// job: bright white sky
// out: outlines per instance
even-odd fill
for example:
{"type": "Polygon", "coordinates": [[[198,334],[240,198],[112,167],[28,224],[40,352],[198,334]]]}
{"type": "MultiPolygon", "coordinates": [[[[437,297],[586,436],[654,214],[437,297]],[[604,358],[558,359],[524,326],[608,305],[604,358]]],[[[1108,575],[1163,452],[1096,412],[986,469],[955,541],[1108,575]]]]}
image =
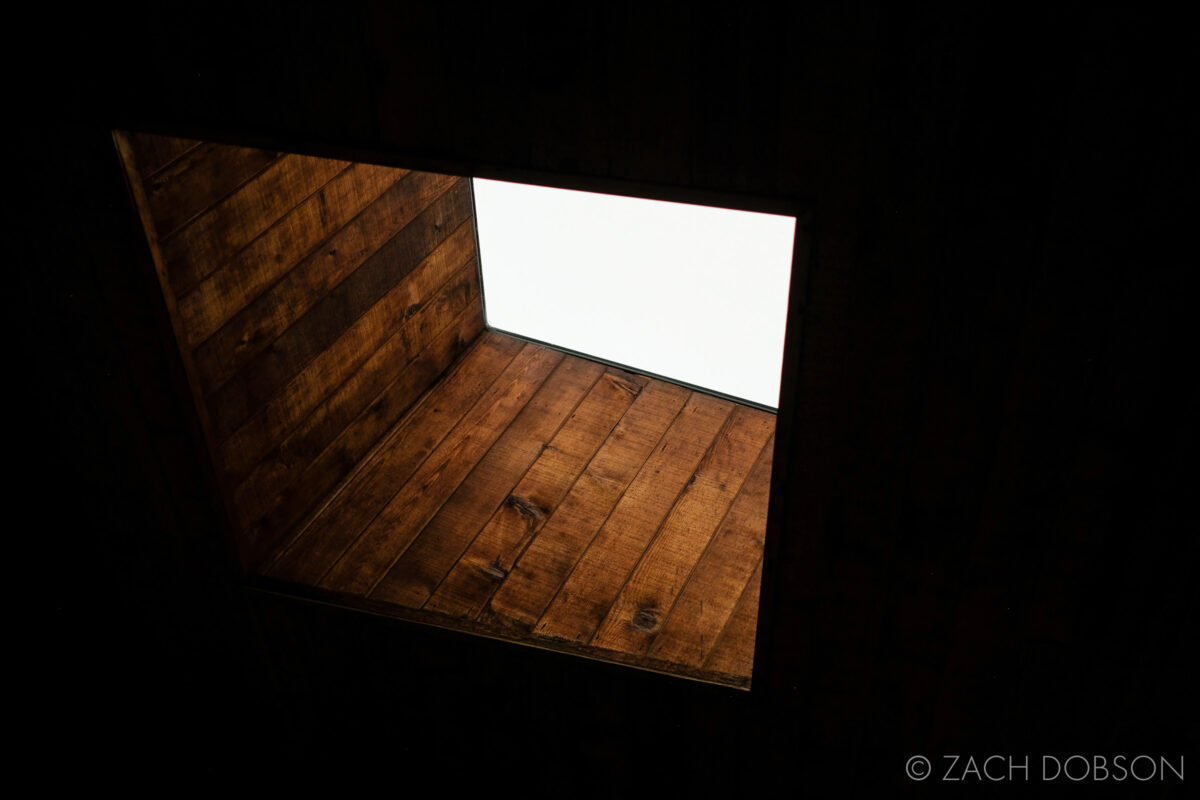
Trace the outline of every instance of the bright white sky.
{"type": "Polygon", "coordinates": [[[772,407],[777,407],[795,220],[791,217],[474,179],[476,218],[488,324],[496,328],[772,407]]]}

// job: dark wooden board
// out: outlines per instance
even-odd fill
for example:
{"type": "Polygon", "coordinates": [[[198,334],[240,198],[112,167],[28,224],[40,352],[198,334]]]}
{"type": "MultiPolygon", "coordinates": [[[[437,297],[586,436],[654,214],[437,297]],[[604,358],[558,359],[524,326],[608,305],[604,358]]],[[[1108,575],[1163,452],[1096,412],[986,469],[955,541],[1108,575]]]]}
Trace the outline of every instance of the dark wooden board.
{"type": "Polygon", "coordinates": [[[358,474],[358,479],[331,503],[327,511],[312,522],[266,571],[269,576],[301,583],[316,583],[403,485],[523,348],[521,342],[494,334],[485,334],[446,377],[396,426],[375,456],[358,474]]]}
{"type": "Polygon", "coordinates": [[[477,270],[474,258],[474,233],[471,225],[465,223],[415,269],[311,361],[280,391],[262,406],[221,444],[221,460],[226,470],[237,480],[241,480],[272,446],[276,446],[324,400],[336,391],[370,359],[397,335],[407,338],[405,362],[413,357],[413,348],[431,340],[438,328],[426,323],[428,305],[448,292],[453,297],[457,286],[468,284],[478,293],[477,280],[471,277],[477,270]],[[420,316],[420,330],[410,333],[412,318],[420,316]]]}
{"type": "Polygon", "coordinates": [[[400,413],[420,396],[429,378],[428,371],[443,372],[461,351],[463,338],[470,341],[481,329],[471,326],[471,319],[479,317],[479,294],[474,271],[466,267],[415,314],[395,329],[395,333],[327,395],[263,458],[239,485],[234,497],[240,511],[252,520],[282,502],[278,494],[303,471],[311,468],[333,441],[367,409],[372,409],[368,419],[390,428],[400,413]]]}
{"type": "Polygon", "coordinates": [[[352,594],[367,595],[408,547],[416,536],[530,399],[544,379],[564,357],[561,353],[529,343],[483,396],[467,413],[337,562],[330,567],[320,584],[324,588],[352,594]]]}
{"type": "MultiPolygon", "coordinates": [[[[270,348],[281,335],[322,301],[409,222],[418,216],[434,198],[449,189],[457,179],[423,173],[409,173],[313,253],[298,264],[269,289],[236,314],[218,331],[194,351],[199,379],[206,394],[212,395],[230,378],[270,348]]],[[[304,324],[319,328],[325,319],[319,312],[304,324]]],[[[236,407],[238,394],[234,393],[225,401],[236,407]]],[[[339,318],[335,308],[329,314],[339,318]]]]}
{"type": "Polygon", "coordinates": [[[511,570],[531,540],[538,534],[552,512],[558,507],[578,477],[624,415],[647,381],[639,376],[610,369],[599,380],[562,428],[542,451],[537,460],[485,525],[424,607],[445,615],[475,618],[511,570]]]}
{"type": "Polygon", "coordinates": [[[594,646],[637,654],[645,652],[671,612],[677,598],[717,530],[774,428],[774,417],[768,413],[738,406],[727,420],[725,426],[697,468],[672,510],[647,548],[591,641],[594,646]]]}
{"type": "Polygon", "coordinates": [[[641,468],[686,403],[689,393],[686,389],[654,380],[645,387],[608,438],[509,573],[481,615],[500,625],[526,631],[531,630],[641,468]]]}
{"type": "Polygon", "coordinates": [[[136,156],[136,171],[144,178],[152,175],[189,151],[201,144],[199,140],[154,135],[138,132],[130,132],[127,137],[136,156]]]}
{"type": "Polygon", "coordinates": [[[732,402],[694,393],[628,488],[535,627],[535,632],[542,636],[587,644],[607,614],[629,575],[684,491],[693,480],[697,468],[733,409],[732,402]]]}
{"type": "Polygon", "coordinates": [[[291,198],[296,203],[286,214],[230,260],[221,265],[209,265],[202,268],[209,276],[192,288],[190,271],[178,271],[167,265],[173,291],[180,295],[180,311],[190,348],[198,347],[304,259],[310,257],[321,243],[341,229],[405,175],[401,170],[356,164],[341,173],[315,193],[303,199],[291,198]]]}
{"type": "Polygon", "coordinates": [[[699,668],[705,664],[753,574],[764,546],[773,443],[773,439],[763,447],[751,472],[707,550],[700,559],[648,651],[652,658],[699,668]]]}
{"type": "Polygon", "coordinates": [[[279,158],[280,154],[273,151],[205,143],[190,150],[144,181],[152,217],[160,240],[164,240],[194,217],[204,212],[242,185],[256,176],[279,158]]]}
{"type": "Polygon", "coordinates": [[[602,374],[602,365],[575,358],[564,358],[449,498],[371,593],[371,598],[416,608],[421,607],[466,550],[474,539],[602,374]]]}
{"type": "Polygon", "coordinates": [[[294,208],[298,200],[302,202],[349,166],[348,162],[292,155],[284,155],[227,197],[160,242],[163,258],[170,267],[173,288],[179,296],[185,294],[294,208]]]}

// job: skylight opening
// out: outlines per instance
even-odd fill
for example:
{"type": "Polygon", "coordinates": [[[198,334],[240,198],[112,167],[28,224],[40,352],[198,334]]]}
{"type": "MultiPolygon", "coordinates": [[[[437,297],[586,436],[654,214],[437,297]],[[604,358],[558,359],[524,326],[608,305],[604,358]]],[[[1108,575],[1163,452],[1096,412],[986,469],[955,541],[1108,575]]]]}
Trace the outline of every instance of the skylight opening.
{"type": "Polygon", "coordinates": [[[476,179],[474,185],[476,220],[487,321],[490,327],[770,408],[777,409],[795,226],[795,217],[476,179]]]}

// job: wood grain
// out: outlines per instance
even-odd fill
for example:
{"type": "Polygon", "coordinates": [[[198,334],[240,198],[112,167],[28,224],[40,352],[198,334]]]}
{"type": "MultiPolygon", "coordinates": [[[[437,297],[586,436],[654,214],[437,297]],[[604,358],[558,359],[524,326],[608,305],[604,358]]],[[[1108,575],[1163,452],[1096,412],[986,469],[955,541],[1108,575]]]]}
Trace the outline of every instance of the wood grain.
{"type": "Polygon", "coordinates": [[[774,417],[766,412],[739,406],[735,408],[652,542],[647,548],[591,641],[594,646],[632,653],[645,652],[671,611],[676,599],[721,523],[774,428],[774,417]]]}
{"type": "MultiPolygon", "coordinates": [[[[343,332],[335,342],[323,350],[280,391],[264,404],[221,445],[221,459],[226,471],[240,481],[271,447],[279,443],[331,393],[344,384],[387,343],[405,344],[401,363],[407,364],[419,342],[432,340],[437,331],[427,319],[426,308],[433,302],[443,303],[456,298],[464,285],[471,294],[478,294],[473,226],[465,222],[429,256],[377,303],[343,332]],[[418,317],[419,331],[411,332],[414,317],[418,317]],[[391,342],[398,335],[402,338],[400,342],[391,342]]],[[[438,314],[453,316],[461,309],[447,307],[438,314]]]]}
{"type": "Polygon", "coordinates": [[[334,591],[367,595],[404,552],[419,532],[533,395],[541,382],[563,358],[563,354],[529,343],[496,381],[422,464],[405,485],[321,580],[320,586],[334,591]]]}
{"type": "Polygon", "coordinates": [[[150,212],[160,240],[164,240],[194,217],[209,208],[274,162],[281,155],[273,151],[205,143],[188,151],[145,180],[150,212]]]}
{"type": "Polygon", "coordinates": [[[416,608],[421,607],[469,546],[475,536],[492,516],[603,372],[602,365],[580,359],[563,359],[477,464],[370,594],[375,599],[416,608]]]}
{"type": "MultiPolygon", "coordinates": [[[[469,193],[456,190],[441,197],[367,258],[341,281],[332,286],[334,275],[322,276],[320,289],[326,293],[301,315],[267,347],[248,360],[242,368],[209,397],[210,411],[215,435],[222,440],[277,393],[310,362],[335,343],[340,336],[375,305],[434,250],[447,233],[458,228],[470,216],[469,193]]],[[[300,304],[290,298],[285,300],[291,314],[300,304]]]]}
{"type": "MultiPolygon", "coordinates": [[[[360,214],[236,315],[194,351],[199,378],[206,393],[210,395],[220,389],[230,378],[271,347],[280,336],[312,309],[424,209],[426,203],[448,190],[457,179],[423,173],[409,173],[360,214]]],[[[223,412],[224,423],[216,423],[221,439],[233,429],[222,429],[239,416],[238,394],[231,391],[222,402],[232,410],[223,412]]],[[[336,306],[328,303],[306,324],[318,329],[328,316],[337,317],[336,306]]]]}
{"type": "Polygon", "coordinates": [[[193,289],[188,284],[188,275],[168,265],[173,290],[180,294],[180,314],[188,335],[187,343],[190,348],[198,347],[304,259],[311,257],[322,242],[345,226],[405,174],[401,170],[357,164],[345,170],[315,193],[301,200],[284,216],[219,269],[209,265],[204,270],[215,270],[193,289]]]}
{"type": "Polygon", "coordinates": [[[372,461],[359,471],[355,484],[344,491],[321,517],[317,518],[269,568],[267,574],[284,580],[315,584],[409,479],[413,473],[510,364],[524,345],[515,339],[487,333],[466,353],[452,372],[435,386],[391,433],[372,461]]]}
{"type": "Polygon", "coordinates": [[[654,659],[701,668],[708,658],[755,570],[759,555],[763,551],[772,461],[773,437],[763,448],[751,472],[710,545],[691,574],[660,631],[655,635],[648,653],[654,659]]]}
{"type": "Polygon", "coordinates": [[[705,665],[708,671],[749,678],[752,672],[759,595],[762,572],[762,563],[760,559],[743,592],[733,613],[705,665]]]}
{"type": "Polygon", "coordinates": [[[647,382],[643,377],[610,368],[593,387],[562,428],[542,451],[537,460],[485,525],[424,607],[449,616],[475,618],[510,572],[527,545],[540,531],[552,511],[558,507],[578,477],[621,419],[647,382]]]}
{"type": "Polygon", "coordinates": [[[493,332],[483,336],[443,381],[434,386],[285,551],[267,575],[309,587],[314,596],[391,615],[737,686],[747,686],[753,643],[754,597],[745,591],[763,551],[774,415],[657,380],[649,379],[493,332]],[[657,612],[654,625],[641,625],[648,608],[657,612]],[[481,381],[487,360],[494,360],[490,374],[481,381]]]}
{"type": "Polygon", "coordinates": [[[499,624],[522,630],[532,629],[590,543],[681,411],[690,395],[686,389],[654,380],[646,386],[546,523],[489,602],[486,616],[499,624]]]}
{"type": "Polygon", "coordinates": [[[429,371],[443,372],[459,351],[463,337],[469,340],[479,333],[478,325],[472,329],[470,319],[480,317],[479,296],[474,269],[464,269],[402,326],[307,415],[254,468],[235,491],[235,503],[248,520],[256,518],[272,506],[284,505],[284,498],[280,493],[302,469],[310,469],[332,442],[368,408],[372,409],[367,419],[389,427],[428,385],[429,371]],[[403,371],[397,372],[397,365],[404,365],[403,371]]]}
{"type": "Polygon", "coordinates": [[[538,635],[578,642],[588,642],[607,614],[630,573],[685,489],[694,479],[695,471],[733,409],[732,402],[694,393],[628,489],[535,628],[538,635]]]}
{"type": "Polygon", "coordinates": [[[298,199],[306,199],[349,166],[348,162],[291,155],[284,155],[266,168],[263,172],[161,242],[163,257],[171,266],[172,287],[177,294],[185,294],[294,208],[298,199]]]}
{"type": "Polygon", "coordinates": [[[253,566],[275,559],[277,548],[295,538],[296,528],[324,503],[484,330],[468,182],[456,177],[211,143],[189,142],[133,132],[115,137],[155,259],[157,271],[223,499],[237,532],[239,553],[253,566]]]}
{"type": "Polygon", "coordinates": [[[137,155],[136,171],[144,178],[150,176],[184,154],[201,144],[199,140],[162,136],[131,131],[128,136],[132,149],[137,155]]]}

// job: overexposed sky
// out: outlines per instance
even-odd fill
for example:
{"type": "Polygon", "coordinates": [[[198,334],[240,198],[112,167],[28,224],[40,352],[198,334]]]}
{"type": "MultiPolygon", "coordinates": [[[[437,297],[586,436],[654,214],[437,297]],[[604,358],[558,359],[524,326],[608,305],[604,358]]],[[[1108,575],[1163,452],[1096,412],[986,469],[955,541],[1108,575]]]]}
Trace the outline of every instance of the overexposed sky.
{"type": "Polygon", "coordinates": [[[487,319],[493,327],[772,407],[777,407],[795,220],[791,217],[474,179],[476,214],[487,319]]]}

